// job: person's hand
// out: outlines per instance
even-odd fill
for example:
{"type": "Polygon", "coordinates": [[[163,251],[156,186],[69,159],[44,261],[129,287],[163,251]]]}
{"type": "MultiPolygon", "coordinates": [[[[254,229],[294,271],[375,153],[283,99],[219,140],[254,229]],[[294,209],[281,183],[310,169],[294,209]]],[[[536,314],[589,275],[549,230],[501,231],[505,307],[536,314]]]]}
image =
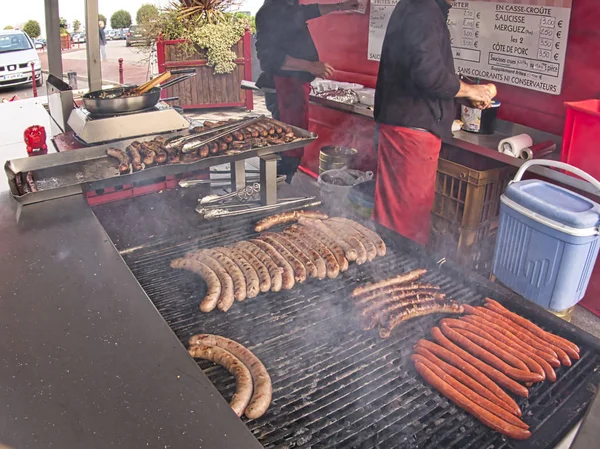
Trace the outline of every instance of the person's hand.
{"type": "Polygon", "coordinates": [[[345,0],[339,4],[340,11],[348,11],[357,10],[359,5],[359,4],[358,0],[345,0]]]}
{"type": "Polygon", "coordinates": [[[486,85],[472,85],[470,86],[467,98],[472,102],[473,106],[480,109],[484,109],[488,108],[491,104],[494,97],[496,93],[496,89],[494,85],[490,84],[486,85]]]}
{"type": "Polygon", "coordinates": [[[333,67],[327,63],[319,61],[312,63],[309,71],[312,75],[326,79],[332,75],[334,71],[333,67]]]}

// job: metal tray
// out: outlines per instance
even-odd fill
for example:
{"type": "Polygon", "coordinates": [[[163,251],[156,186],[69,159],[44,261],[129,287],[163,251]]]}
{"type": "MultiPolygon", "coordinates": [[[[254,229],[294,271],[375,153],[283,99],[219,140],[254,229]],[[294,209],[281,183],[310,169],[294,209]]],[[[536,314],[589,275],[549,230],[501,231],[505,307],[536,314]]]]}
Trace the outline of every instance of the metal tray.
{"type": "MultiPolygon", "coordinates": [[[[164,176],[181,174],[254,157],[278,153],[305,146],[317,138],[317,134],[292,126],[295,134],[301,138],[289,143],[248,150],[237,154],[212,156],[190,163],[170,164],[150,167],[140,171],[128,174],[118,174],[118,161],[105,153],[108,148],[124,149],[133,141],[151,141],[155,136],[148,136],[59,153],[16,159],[7,161],[4,168],[7,176],[12,196],[23,205],[31,204],[90,191],[156,179],[164,176]],[[15,181],[16,173],[32,172],[38,192],[19,195],[15,181]]],[[[189,134],[189,131],[165,134],[166,138],[189,134]]]]}

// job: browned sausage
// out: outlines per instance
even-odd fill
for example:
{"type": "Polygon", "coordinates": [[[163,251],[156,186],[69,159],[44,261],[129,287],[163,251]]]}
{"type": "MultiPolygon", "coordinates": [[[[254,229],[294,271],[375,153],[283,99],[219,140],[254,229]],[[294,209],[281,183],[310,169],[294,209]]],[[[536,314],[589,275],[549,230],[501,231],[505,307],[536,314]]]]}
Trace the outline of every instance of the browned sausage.
{"type": "Polygon", "coordinates": [[[527,389],[523,386],[508,377],[504,374],[493,367],[473,356],[462,349],[445,337],[439,327],[435,327],[431,329],[431,333],[436,342],[469,363],[474,366],[500,385],[517,395],[524,397],[528,397],[529,393],[527,389]]]}
{"type": "Polygon", "coordinates": [[[217,251],[217,248],[211,248],[213,249],[207,250],[209,255],[221,263],[231,277],[233,282],[234,290],[234,298],[238,301],[242,301],[247,297],[246,284],[246,280],[242,271],[234,261],[224,253],[217,251]]]}
{"type": "Polygon", "coordinates": [[[348,225],[339,222],[327,220],[323,222],[326,226],[328,226],[333,230],[341,235],[344,235],[344,239],[356,249],[357,253],[357,258],[356,263],[360,265],[368,261],[372,261],[377,255],[377,251],[373,243],[348,225]]]}
{"type": "Polygon", "coordinates": [[[358,257],[358,254],[355,248],[345,239],[325,225],[321,220],[309,219],[301,216],[298,221],[301,225],[318,230],[319,231],[338,244],[343,250],[346,258],[349,262],[356,261],[358,257]]]}
{"type": "Polygon", "coordinates": [[[437,313],[446,313],[459,314],[464,312],[464,311],[461,305],[454,303],[446,303],[442,304],[434,303],[426,303],[421,305],[419,304],[407,308],[397,313],[389,319],[386,327],[380,328],[379,333],[380,338],[385,339],[389,337],[392,331],[396,326],[405,321],[422,316],[437,313]]]}
{"type": "Polygon", "coordinates": [[[520,416],[515,413],[514,408],[498,398],[493,392],[467,374],[448,363],[445,362],[424,347],[418,345],[414,348],[415,354],[420,355],[457,380],[469,388],[482,396],[500,408],[514,416],[520,416]]]}
{"type": "Polygon", "coordinates": [[[317,277],[318,273],[316,266],[308,256],[292,241],[287,237],[282,234],[277,233],[267,232],[257,238],[266,241],[276,248],[279,252],[279,247],[272,242],[275,242],[283,247],[288,251],[305,267],[307,275],[311,277],[317,277]]]}
{"type": "Polygon", "coordinates": [[[232,133],[234,140],[239,141],[244,141],[245,138],[243,133],[238,131],[236,131],[232,133]]]}
{"type": "Polygon", "coordinates": [[[389,298],[406,293],[414,293],[418,291],[432,291],[434,290],[439,291],[441,287],[430,284],[412,283],[414,284],[407,284],[395,285],[372,291],[356,297],[356,306],[362,307],[383,298],[389,298]]]}
{"type": "Polygon", "coordinates": [[[130,161],[128,156],[123,150],[110,148],[107,150],[107,154],[112,157],[117,159],[119,162],[119,173],[123,174],[129,172],[130,168],[129,167],[130,161]]]}
{"type": "Polygon", "coordinates": [[[519,407],[512,397],[511,397],[491,379],[485,374],[477,368],[456,354],[442,346],[427,340],[421,339],[416,344],[415,349],[424,348],[465,373],[491,391],[501,402],[505,403],[509,410],[517,416],[521,417],[522,413],[519,407]]]}
{"type": "Polygon", "coordinates": [[[321,256],[308,242],[308,241],[301,237],[297,234],[292,234],[284,232],[282,235],[298,247],[298,249],[304,253],[314,265],[316,269],[316,277],[321,280],[327,276],[327,269],[325,260],[321,256]]]}
{"type": "Polygon", "coordinates": [[[539,382],[543,380],[542,376],[536,373],[532,373],[527,370],[516,369],[509,365],[501,359],[477,344],[471,339],[466,337],[457,331],[442,323],[440,327],[445,336],[483,361],[494,367],[508,376],[518,381],[527,382],[539,382]]]}
{"type": "Polygon", "coordinates": [[[219,145],[214,141],[207,143],[209,149],[209,153],[212,155],[217,154],[219,150],[219,145]]]}
{"type": "Polygon", "coordinates": [[[361,224],[349,219],[341,217],[335,217],[330,220],[340,221],[346,223],[367,238],[373,243],[377,250],[378,256],[385,256],[387,249],[385,243],[381,237],[374,231],[361,224]]]}
{"type": "Polygon", "coordinates": [[[270,377],[264,365],[252,352],[242,345],[232,340],[219,336],[207,334],[199,334],[190,338],[189,342],[190,346],[200,345],[215,346],[230,352],[233,356],[237,358],[249,369],[254,385],[254,391],[250,402],[245,411],[245,415],[251,419],[256,419],[263,415],[269,407],[272,396],[272,385],[270,377]]]}
{"type": "Polygon", "coordinates": [[[571,342],[563,338],[544,330],[530,321],[507,309],[499,303],[489,298],[486,298],[486,305],[490,306],[498,310],[498,312],[543,339],[550,339],[553,345],[557,346],[567,353],[570,358],[577,360],[580,358],[579,353],[579,347],[571,342]]]}
{"type": "MultiPolygon", "coordinates": [[[[413,354],[410,359],[414,362],[420,362],[432,371],[436,375],[445,382],[452,388],[472,401],[476,403],[489,412],[507,422],[517,427],[524,429],[529,429],[529,426],[519,418],[504,409],[481,394],[476,390],[462,383],[456,378],[427,358],[418,354],[413,354]]],[[[468,376],[462,375],[461,379],[470,379],[468,376]]]]}
{"type": "Polygon", "coordinates": [[[256,232],[262,232],[267,230],[276,225],[297,221],[301,217],[320,219],[327,219],[328,215],[321,212],[315,211],[295,210],[297,211],[289,211],[269,216],[262,219],[258,222],[254,228],[256,232]]]}
{"type": "Polygon", "coordinates": [[[129,145],[126,149],[129,154],[131,158],[132,168],[134,172],[139,171],[143,169],[141,156],[139,152],[138,146],[141,145],[136,140],[129,145]],[[133,145],[136,144],[138,145],[133,145]]]}
{"type": "Polygon", "coordinates": [[[458,392],[423,364],[417,361],[415,366],[419,374],[423,377],[425,381],[458,406],[468,412],[484,424],[489,427],[501,433],[514,439],[521,440],[529,438],[532,434],[527,430],[520,428],[508,423],[485,409],[462,394],[458,392]]]}
{"type": "MultiPolygon", "coordinates": [[[[270,275],[271,291],[276,292],[280,291],[282,287],[282,270],[267,253],[257,246],[250,242],[243,241],[236,244],[235,248],[240,248],[248,251],[254,255],[267,269],[270,275]]],[[[292,287],[293,285],[293,273],[291,273],[292,287]]]]}
{"type": "Polygon", "coordinates": [[[204,264],[195,260],[188,258],[179,258],[171,261],[171,267],[175,269],[181,269],[190,271],[202,277],[207,285],[207,293],[200,305],[200,310],[203,312],[211,312],[216,306],[221,293],[221,285],[218,277],[214,271],[204,264]]]}
{"type": "Polygon", "coordinates": [[[210,346],[197,344],[189,348],[189,354],[193,357],[208,360],[222,366],[230,372],[236,378],[236,391],[230,403],[231,407],[238,417],[242,416],[251,400],[253,388],[251,373],[244,363],[243,363],[230,352],[217,346],[210,346]]]}
{"type": "Polygon", "coordinates": [[[235,246],[234,249],[238,250],[241,256],[253,267],[256,272],[258,276],[259,284],[259,288],[261,292],[268,292],[271,288],[271,279],[269,271],[265,265],[250,251],[241,246],[235,246]]]}
{"type": "MultiPolygon", "coordinates": [[[[383,310],[382,308],[392,307],[389,312],[396,310],[406,305],[411,304],[406,302],[409,298],[427,297],[430,300],[437,300],[441,302],[446,298],[446,295],[435,289],[430,289],[423,288],[416,290],[410,290],[381,296],[379,301],[374,301],[370,303],[365,303],[366,306],[361,310],[361,315],[366,316],[375,312],[378,310],[383,310]]],[[[358,301],[357,305],[361,305],[358,301]]]]}
{"type": "Polygon", "coordinates": [[[521,330],[523,328],[517,328],[513,326],[502,317],[490,310],[483,307],[475,307],[468,305],[464,305],[466,312],[496,325],[499,325],[538,350],[546,353],[553,358],[558,360],[558,357],[555,351],[547,346],[544,342],[542,342],[532,334],[521,330]]]}
{"type": "MultiPolygon", "coordinates": [[[[555,357],[551,356],[547,353],[536,348],[527,343],[513,334],[505,328],[497,325],[476,315],[465,315],[460,319],[477,326],[492,334],[498,339],[500,335],[504,338],[503,342],[510,345],[512,347],[520,347],[532,356],[534,355],[545,361],[552,367],[557,368],[561,366],[560,361],[555,357]]],[[[547,374],[547,376],[549,371],[545,370],[547,374]]]]}
{"type": "Polygon", "coordinates": [[[377,290],[382,289],[386,287],[407,284],[415,281],[422,277],[428,270],[423,269],[417,269],[397,276],[361,286],[354,289],[351,296],[355,297],[377,290]]]}
{"type": "Polygon", "coordinates": [[[331,239],[325,234],[315,229],[299,225],[293,225],[289,228],[300,230],[298,231],[304,236],[310,236],[319,242],[329,250],[334,255],[339,267],[341,273],[348,269],[348,261],[345,256],[343,249],[332,239],[331,239]]]}
{"type": "MultiPolygon", "coordinates": [[[[296,239],[300,239],[305,243],[307,247],[313,248],[324,262],[326,276],[330,278],[335,278],[339,275],[340,267],[333,253],[322,243],[317,239],[313,238],[311,235],[304,233],[301,227],[289,227],[283,231],[284,235],[292,237],[296,239]]],[[[322,268],[315,261],[318,271],[322,268]]]]}
{"type": "Polygon", "coordinates": [[[382,306],[378,309],[371,308],[368,313],[361,313],[361,328],[366,331],[371,330],[379,324],[383,326],[387,326],[390,320],[396,316],[391,314],[395,311],[400,310],[412,305],[431,305],[435,304],[436,298],[430,295],[419,295],[413,293],[398,301],[390,306],[382,306]]]}
{"type": "Polygon", "coordinates": [[[229,274],[224,266],[218,261],[209,255],[211,254],[206,250],[201,250],[195,252],[186,254],[186,256],[194,259],[206,265],[214,271],[218,277],[221,284],[221,292],[216,306],[223,312],[227,312],[234,303],[234,290],[232,277],[229,274]]]}
{"type": "MultiPolygon", "coordinates": [[[[268,237],[263,237],[256,240],[256,242],[261,241],[269,245],[287,261],[293,270],[295,282],[302,283],[306,281],[307,275],[306,269],[304,265],[289,251],[281,244],[276,240],[272,238],[268,237]]],[[[255,243],[255,239],[251,241],[255,243]]]]}
{"type": "Polygon", "coordinates": [[[229,258],[239,269],[243,275],[246,287],[246,298],[253,298],[257,296],[259,292],[259,282],[258,275],[255,270],[248,261],[235,250],[225,247],[220,247],[218,248],[214,248],[214,251],[218,252],[229,258]]]}
{"type": "Polygon", "coordinates": [[[530,371],[535,372],[546,377],[553,382],[556,380],[556,376],[551,366],[543,359],[535,354],[528,351],[521,344],[516,344],[510,339],[505,337],[501,334],[488,327],[474,325],[464,320],[453,320],[449,319],[444,321],[451,327],[460,327],[466,330],[482,337],[499,347],[506,352],[512,353],[526,364],[530,371]]]}
{"type": "Polygon", "coordinates": [[[259,240],[250,240],[249,242],[256,246],[266,253],[282,271],[282,288],[288,290],[292,288],[295,284],[295,270],[285,257],[284,257],[272,246],[266,242],[259,240]]]}
{"type": "Polygon", "coordinates": [[[198,150],[198,153],[201,158],[205,158],[209,156],[210,151],[209,149],[209,145],[205,145],[207,144],[200,146],[198,150]]]}

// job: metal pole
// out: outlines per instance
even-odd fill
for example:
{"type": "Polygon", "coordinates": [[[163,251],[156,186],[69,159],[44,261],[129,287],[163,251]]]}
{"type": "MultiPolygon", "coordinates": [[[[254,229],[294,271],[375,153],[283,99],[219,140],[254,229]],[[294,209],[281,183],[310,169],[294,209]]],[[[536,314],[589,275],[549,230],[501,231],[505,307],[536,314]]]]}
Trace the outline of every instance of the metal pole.
{"type": "Polygon", "coordinates": [[[98,90],[102,89],[102,81],[100,59],[100,43],[98,27],[98,0],[85,0],[86,28],[86,48],[87,60],[88,84],[90,91],[98,90]]]}
{"type": "Polygon", "coordinates": [[[119,58],[118,60],[119,68],[119,82],[122,86],[124,83],[124,79],[123,62],[123,58],[119,58]]]}
{"type": "Polygon", "coordinates": [[[37,97],[38,96],[37,89],[35,71],[35,67],[33,62],[31,62],[31,66],[32,80],[33,93],[33,97],[37,97]]]}
{"type": "Polygon", "coordinates": [[[45,0],[45,17],[47,40],[47,54],[49,69],[49,73],[62,80],[63,73],[61,49],[60,30],[60,22],[59,15],[58,0],[45,0]]]}

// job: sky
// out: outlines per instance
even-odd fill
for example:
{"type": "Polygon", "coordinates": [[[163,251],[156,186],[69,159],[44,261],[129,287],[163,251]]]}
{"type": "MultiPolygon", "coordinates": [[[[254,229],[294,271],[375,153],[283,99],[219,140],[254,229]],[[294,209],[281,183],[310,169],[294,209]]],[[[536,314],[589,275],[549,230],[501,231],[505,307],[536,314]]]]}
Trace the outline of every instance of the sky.
{"type": "MultiPolygon", "coordinates": [[[[0,0],[0,30],[9,25],[16,27],[21,26],[27,21],[32,19],[36,20],[40,23],[42,31],[42,36],[45,36],[45,27],[44,0],[23,0],[19,1],[9,0],[0,0]]],[[[116,11],[120,9],[125,9],[130,12],[134,21],[136,12],[142,4],[149,3],[153,4],[159,7],[167,6],[171,0],[98,0],[99,8],[99,13],[105,15],[110,21],[110,16],[116,11]]],[[[81,23],[85,23],[85,4],[84,0],[59,0],[59,12],[60,16],[65,18],[70,25],[77,18],[81,23]]],[[[241,0],[242,4],[239,10],[248,11],[255,13],[262,6],[263,0],[241,0]]]]}

